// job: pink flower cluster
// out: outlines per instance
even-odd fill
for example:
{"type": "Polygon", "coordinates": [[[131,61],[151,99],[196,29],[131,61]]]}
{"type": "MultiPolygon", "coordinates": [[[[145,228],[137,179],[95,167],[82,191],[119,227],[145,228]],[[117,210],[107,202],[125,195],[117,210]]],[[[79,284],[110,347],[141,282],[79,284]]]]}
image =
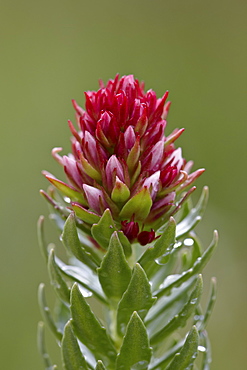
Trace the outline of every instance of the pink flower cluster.
{"type": "Polygon", "coordinates": [[[144,85],[131,75],[121,77],[117,75],[114,80],[109,80],[105,86],[101,81],[99,90],[85,93],[86,101],[84,110],[73,100],[73,104],[76,112],[77,131],[70,120],[69,126],[73,136],[72,141],[72,154],[62,157],[58,154],[61,148],[53,148],[53,155],[64,168],[69,184],[63,182],[46,173],[48,180],[66,195],[70,197],[71,205],[78,217],[87,223],[92,223],[100,217],[106,209],[110,210],[114,221],[125,234],[131,242],[138,240],[143,246],[155,238],[154,230],[179,208],[178,203],[187,195],[179,196],[203,172],[202,168],[190,174],[192,162],[186,162],[182,155],[181,148],[175,148],[174,142],[182,133],[184,129],[175,129],[169,136],[165,136],[166,119],[170,105],[167,101],[168,92],[161,98],[157,98],[155,92],[151,90],[144,92],[144,85]]]}

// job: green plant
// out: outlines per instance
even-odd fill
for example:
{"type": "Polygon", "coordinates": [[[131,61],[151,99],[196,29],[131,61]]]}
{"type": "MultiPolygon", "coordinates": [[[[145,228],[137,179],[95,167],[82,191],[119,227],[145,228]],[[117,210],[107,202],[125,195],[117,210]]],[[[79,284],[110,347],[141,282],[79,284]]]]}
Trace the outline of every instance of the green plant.
{"type": "MultiPolygon", "coordinates": [[[[59,248],[45,244],[43,228],[44,218],[40,218],[38,225],[39,244],[47,264],[51,283],[57,295],[56,318],[47,306],[43,283],[39,288],[39,302],[44,320],[56,337],[61,350],[63,366],[67,370],[89,369],[102,370],[179,370],[196,368],[209,369],[211,361],[210,344],[205,328],[215,300],[215,279],[212,279],[211,291],[206,309],[202,309],[200,303],[202,291],[202,270],[210,258],[217,244],[216,231],[211,246],[203,250],[194,229],[204,213],[208,196],[208,188],[204,188],[198,202],[194,207],[190,195],[195,189],[191,185],[204,170],[189,173],[193,162],[185,162],[180,148],[176,149],[173,142],[184,132],[177,129],[165,138],[164,133],[170,102],[166,102],[168,92],[159,100],[153,91],[144,92],[144,86],[131,76],[124,76],[120,80],[118,76],[95,92],[86,92],[86,111],[73,100],[79,131],[68,121],[72,135],[72,155],[60,157],[61,148],[54,148],[53,156],[64,168],[69,184],[57,179],[49,173],[43,172],[52,185],[47,192],[40,191],[49,204],[51,218],[56,224],[68,257],[65,263],[58,255],[59,248]]],[[[38,343],[46,370],[55,368],[45,348],[44,339],[44,326],[42,322],[39,326],[38,343]]]]}

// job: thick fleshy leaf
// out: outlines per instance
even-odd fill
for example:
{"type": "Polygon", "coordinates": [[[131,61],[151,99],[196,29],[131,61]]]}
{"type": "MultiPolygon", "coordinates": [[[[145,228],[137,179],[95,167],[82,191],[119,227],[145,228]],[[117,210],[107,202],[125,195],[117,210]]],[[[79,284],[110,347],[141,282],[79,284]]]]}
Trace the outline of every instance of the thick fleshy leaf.
{"type": "Polygon", "coordinates": [[[112,191],[111,194],[111,199],[116,203],[123,203],[127,201],[130,195],[130,191],[126,184],[123,182],[117,177],[116,176],[116,181],[112,191]]]}
{"type": "Polygon", "coordinates": [[[168,336],[178,328],[180,327],[184,327],[187,321],[195,310],[197,305],[198,305],[201,297],[202,291],[202,279],[201,275],[199,275],[197,281],[197,283],[189,298],[188,302],[185,304],[181,311],[170,320],[167,325],[161,329],[151,337],[151,343],[152,345],[156,345],[160,344],[162,340],[168,336]]]}
{"type": "Polygon", "coordinates": [[[209,370],[211,367],[212,358],[211,351],[211,347],[207,332],[208,331],[204,330],[199,333],[200,339],[200,346],[198,346],[198,350],[203,353],[202,368],[202,370],[209,370]]]}
{"type": "Polygon", "coordinates": [[[147,315],[145,319],[145,324],[149,331],[150,335],[160,329],[160,322],[164,323],[168,322],[172,319],[174,315],[181,311],[181,310],[188,300],[189,296],[195,285],[196,281],[196,277],[192,277],[189,281],[184,283],[179,287],[173,289],[169,296],[165,296],[160,298],[156,303],[150,310],[147,315]]]}
{"type": "Polygon", "coordinates": [[[63,273],[75,282],[79,283],[82,292],[85,297],[89,297],[93,295],[106,305],[107,301],[105,296],[99,283],[97,275],[92,273],[87,267],[88,266],[80,266],[66,265],[64,264],[62,268],[63,273]]]}
{"type": "Polygon", "coordinates": [[[84,208],[79,204],[75,203],[72,203],[72,207],[77,217],[83,221],[91,225],[91,224],[99,222],[100,218],[97,214],[84,208]]]}
{"type": "Polygon", "coordinates": [[[65,223],[64,228],[62,235],[62,239],[63,243],[67,249],[68,250],[79,260],[83,263],[88,266],[93,270],[95,271],[97,266],[90,253],[86,252],[81,243],[80,242],[78,235],[75,221],[75,217],[74,213],[71,213],[67,219],[65,223]]]}
{"type": "Polygon", "coordinates": [[[62,337],[62,334],[55,323],[51,315],[50,309],[49,308],[46,302],[45,294],[44,289],[45,289],[45,285],[44,284],[40,284],[38,291],[38,302],[41,310],[41,314],[42,314],[44,320],[50,329],[58,340],[61,341],[62,337]]]}
{"type": "Polygon", "coordinates": [[[37,337],[37,343],[39,352],[43,360],[45,370],[47,370],[52,368],[52,363],[49,355],[47,352],[45,344],[44,324],[43,322],[39,322],[38,326],[37,337]]]}
{"type": "Polygon", "coordinates": [[[141,319],[138,314],[134,312],[128,324],[126,334],[123,340],[123,343],[121,347],[120,352],[117,358],[116,365],[116,370],[132,370],[136,369],[147,370],[150,362],[152,354],[152,350],[149,345],[148,335],[147,334],[146,329],[141,319]]]}
{"type": "Polygon", "coordinates": [[[64,368],[67,370],[88,370],[88,367],[84,357],[81,352],[76,337],[73,332],[71,320],[66,324],[66,325],[64,329],[64,333],[61,345],[63,362],[64,368]]]}
{"type": "Polygon", "coordinates": [[[218,234],[215,230],[213,239],[210,245],[205,251],[202,256],[198,258],[190,269],[186,271],[181,274],[174,275],[172,280],[170,276],[169,278],[165,280],[156,292],[153,294],[159,298],[162,296],[167,295],[169,294],[172,288],[181,286],[182,283],[186,281],[193,276],[201,272],[207,263],[210,259],[217,245],[218,239],[218,234]]]}
{"type": "Polygon", "coordinates": [[[66,196],[70,198],[73,201],[77,201],[81,203],[82,205],[87,206],[87,202],[81,192],[80,194],[75,188],[73,188],[65,183],[51,176],[47,175],[44,173],[46,178],[60,191],[66,196]]]}
{"type": "Polygon", "coordinates": [[[126,219],[130,219],[134,214],[135,220],[136,221],[144,221],[147,217],[150,211],[152,204],[152,200],[149,191],[147,187],[143,187],[141,191],[140,191],[131,198],[124,206],[121,211],[119,215],[123,220],[126,219]]]}
{"type": "Polygon", "coordinates": [[[144,269],[150,279],[151,275],[152,276],[159,267],[155,261],[157,259],[165,254],[170,247],[174,245],[175,241],[176,224],[175,220],[171,217],[167,226],[160,237],[156,240],[155,244],[147,249],[138,261],[144,269]]]}
{"type": "Polygon", "coordinates": [[[61,273],[67,277],[71,280],[79,283],[82,288],[81,290],[85,290],[85,296],[91,296],[93,292],[93,294],[103,302],[106,303],[105,297],[103,292],[99,283],[97,274],[92,271],[89,267],[77,261],[76,265],[67,265],[56,256],[55,261],[61,273]]]}
{"type": "Polygon", "coordinates": [[[181,370],[188,369],[188,370],[192,369],[193,365],[198,353],[198,332],[195,326],[193,326],[187,337],[185,342],[180,352],[175,356],[173,360],[170,364],[166,369],[167,370],[181,370]]]}
{"type": "Polygon", "coordinates": [[[44,239],[44,216],[40,216],[37,224],[37,228],[38,242],[41,252],[47,264],[48,260],[48,253],[45,240],[44,239]]]}
{"type": "Polygon", "coordinates": [[[166,367],[172,360],[176,354],[180,351],[182,347],[185,342],[185,340],[182,340],[177,343],[175,341],[175,345],[174,345],[161,356],[157,357],[159,358],[154,358],[154,360],[150,366],[149,370],[155,370],[166,369],[166,367]]]}
{"type": "Polygon", "coordinates": [[[101,363],[103,362],[99,360],[97,363],[96,368],[95,366],[95,370],[106,370],[106,369],[103,363],[101,363]]]}
{"type": "Polygon", "coordinates": [[[117,327],[119,335],[123,335],[125,332],[128,321],[129,322],[130,318],[134,311],[138,313],[142,320],[143,320],[151,306],[152,306],[156,299],[152,297],[150,284],[143,268],[137,263],[134,267],[132,277],[130,283],[121,300],[118,305],[117,318],[117,327]]]}
{"type": "Polygon", "coordinates": [[[116,232],[114,232],[111,238],[108,250],[104,257],[101,265],[98,270],[98,274],[101,285],[107,297],[108,297],[114,301],[118,301],[120,299],[127,288],[131,278],[131,270],[124,254],[123,248],[119,240],[118,236],[116,232]]]}
{"type": "Polygon", "coordinates": [[[113,233],[113,232],[117,230],[111,214],[111,211],[108,209],[106,209],[103,214],[98,223],[92,226],[91,230],[92,234],[93,237],[102,248],[106,249],[108,248],[110,239],[113,233]]]}
{"type": "Polygon", "coordinates": [[[102,359],[107,366],[115,362],[116,356],[116,351],[113,345],[111,340],[106,332],[106,330],[100,323],[92,311],[90,307],[81,293],[77,285],[78,284],[74,284],[71,294],[71,309],[73,328],[76,335],[80,341],[88,347],[91,352],[95,355],[96,359],[102,359]]]}
{"type": "Polygon", "coordinates": [[[200,331],[205,329],[208,321],[212,313],[213,309],[216,299],[216,280],[213,276],[211,279],[210,293],[206,308],[205,313],[201,322],[200,321],[199,329],[200,331]]]}
{"type": "Polygon", "coordinates": [[[56,263],[55,258],[54,250],[52,249],[50,252],[48,262],[48,269],[51,283],[59,297],[61,299],[64,301],[69,303],[70,299],[70,290],[67,285],[63,278],[59,268],[56,263]]]}
{"type": "Polygon", "coordinates": [[[84,172],[93,179],[95,179],[97,181],[101,181],[101,177],[100,173],[96,170],[91,165],[85,158],[81,152],[80,158],[81,164],[84,172]]]}
{"type": "Polygon", "coordinates": [[[208,187],[204,186],[201,196],[195,208],[192,208],[187,216],[179,223],[178,223],[176,231],[176,236],[177,238],[187,233],[195,227],[197,223],[201,220],[207,205],[208,197],[208,187]]]}

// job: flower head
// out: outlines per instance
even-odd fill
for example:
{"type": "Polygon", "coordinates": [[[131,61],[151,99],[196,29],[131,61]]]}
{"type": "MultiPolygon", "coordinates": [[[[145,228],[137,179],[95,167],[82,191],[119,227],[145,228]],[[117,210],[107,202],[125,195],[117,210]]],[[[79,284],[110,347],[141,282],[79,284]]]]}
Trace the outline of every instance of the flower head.
{"type": "Polygon", "coordinates": [[[166,119],[170,105],[167,91],[162,98],[157,98],[155,92],[151,90],[144,92],[144,85],[131,75],[120,78],[117,74],[114,80],[109,80],[105,86],[101,81],[99,90],[85,93],[86,102],[84,111],[74,100],[73,104],[76,112],[77,131],[70,120],[69,125],[72,135],[72,154],[62,157],[58,154],[61,148],[54,148],[53,155],[64,168],[69,184],[64,183],[46,174],[49,181],[70,198],[72,207],[78,216],[87,224],[90,218],[101,216],[105,210],[109,209],[116,224],[125,234],[131,242],[137,240],[144,245],[155,239],[155,230],[179,208],[179,202],[194,189],[187,190],[184,196],[179,195],[204,171],[199,169],[193,173],[189,173],[193,162],[186,162],[182,155],[181,148],[175,148],[174,142],[182,133],[184,129],[175,129],[169,136],[165,136],[166,119]]]}

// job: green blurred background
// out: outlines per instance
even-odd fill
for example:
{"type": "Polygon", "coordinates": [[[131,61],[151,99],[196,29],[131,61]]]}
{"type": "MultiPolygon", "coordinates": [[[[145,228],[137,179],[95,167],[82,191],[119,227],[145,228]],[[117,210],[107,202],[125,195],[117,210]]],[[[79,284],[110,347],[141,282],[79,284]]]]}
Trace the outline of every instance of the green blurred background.
{"type": "MultiPolygon", "coordinates": [[[[168,123],[167,134],[175,127],[185,127],[186,131],[177,143],[183,147],[185,158],[195,160],[195,168],[206,167],[207,171],[197,183],[196,200],[204,183],[210,186],[210,202],[204,219],[197,231],[206,245],[211,241],[213,229],[218,228],[220,235],[220,246],[205,272],[205,290],[212,275],[218,278],[218,299],[209,327],[213,351],[213,370],[246,369],[247,306],[246,283],[247,276],[246,259],[246,147],[247,25],[246,21],[247,3],[243,0],[216,0],[212,1],[192,0],[183,1],[149,0],[63,0],[24,1],[10,0],[1,2],[0,28],[1,32],[0,88],[1,120],[1,267],[0,272],[1,294],[0,312],[1,330],[0,334],[1,370],[42,370],[43,366],[36,349],[36,326],[41,317],[37,304],[36,291],[40,281],[48,282],[46,268],[37,245],[36,234],[36,222],[40,214],[48,214],[45,203],[39,194],[39,189],[48,187],[40,172],[45,168],[61,178],[62,171],[49,155],[53,146],[62,146],[66,154],[70,149],[67,119],[75,116],[70,102],[73,97],[83,105],[83,90],[97,89],[99,77],[105,81],[117,74],[134,74],[138,79],[145,80],[147,89],[152,87],[160,97],[168,88],[172,102],[168,123]]],[[[49,346],[55,347],[53,338],[47,332],[49,346]]],[[[52,228],[47,220],[48,234],[53,238],[52,228]]],[[[55,360],[58,353],[53,349],[55,360]]]]}

